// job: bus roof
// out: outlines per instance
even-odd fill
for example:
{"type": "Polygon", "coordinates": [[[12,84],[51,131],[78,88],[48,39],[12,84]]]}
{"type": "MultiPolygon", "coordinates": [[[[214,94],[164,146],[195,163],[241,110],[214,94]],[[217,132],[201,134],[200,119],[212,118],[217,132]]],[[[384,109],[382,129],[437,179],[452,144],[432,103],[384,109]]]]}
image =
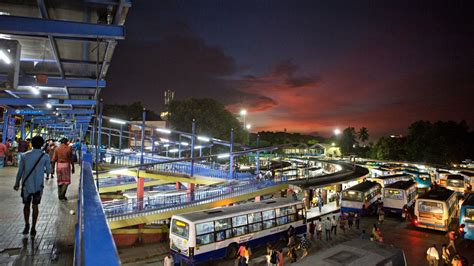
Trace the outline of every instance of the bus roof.
{"type": "Polygon", "coordinates": [[[278,206],[290,204],[295,203],[301,203],[301,201],[296,201],[291,198],[279,198],[275,199],[271,199],[258,202],[247,203],[229,207],[222,207],[187,213],[176,215],[192,222],[197,221],[208,219],[216,217],[246,212],[250,210],[265,208],[269,208],[270,209],[278,206]]]}
{"type": "Polygon", "coordinates": [[[357,191],[364,192],[376,186],[380,186],[380,184],[374,181],[365,181],[363,182],[358,184],[352,187],[346,189],[346,190],[357,191]]]}
{"type": "Polygon", "coordinates": [[[406,176],[407,178],[411,178],[411,176],[407,174],[395,174],[393,175],[386,175],[382,176],[372,177],[369,179],[382,179],[380,180],[395,178],[399,177],[403,177],[406,176]]]}
{"type": "Polygon", "coordinates": [[[385,186],[385,188],[401,189],[405,190],[413,186],[416,186],[416,182],[412,180],[401,180],[396,182],[395,182],[391,184],[385,186]]]}
{"type": "Polygon", "coordinates": [[[466,176],[473,177],[474,177],[474,172],[466,171],[460,171],[459,173],[466,176]]]}
{"type": "Polygon", "coordinates": [[[464,201],[462,205],[463,206],[474,206],[474,194],[469,194],[465,200],[464,201]]]}
{"type": "Polygon", "coordinates": [[[451,174],[447,176],[447,179],[453,179],[460,180],[464,180],[464,176],[456,174],[451,174]]]}
{"type": "Polygon", "coordinates": [[[451,197],[455,192],[451,190],[447,189],[443,187],[438,187],[437,189],[433,189],[422,195],[417,198],[420,199],[427,199],[436,200],[445,201],[451,197]]]}
{"type": "Polygon", "coordinates": [[[420,171],[413,170],[409,169],[405,169],[404,171],[403,169],[403,172],[413,174],[428,175],[429,175],[429,173],[420,171]]]}

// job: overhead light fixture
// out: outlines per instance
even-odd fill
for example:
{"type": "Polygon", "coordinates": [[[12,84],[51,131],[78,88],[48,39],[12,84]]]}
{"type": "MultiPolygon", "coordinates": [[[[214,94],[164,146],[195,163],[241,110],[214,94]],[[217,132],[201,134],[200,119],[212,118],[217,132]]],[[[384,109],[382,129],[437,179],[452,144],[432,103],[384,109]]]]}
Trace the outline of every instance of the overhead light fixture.
{"type": "Polygon", "coordinates": [[[171,130],[159,128],[157,128],[156,131],[166,134],[170,134],[171,132],[171,130]]]}
{"type": "Polygon", "coordinates": [[[160,141],[165,142],[169,142],[169,140],[164,138],[160,138],[160,141]]]}
{"type": "Polygon", "coordinates": [[[200,145],[199,145],[197,146],[195,146],[194,149],[200,149],[204,147],[200,145]]]}
{"type": "Polygon", "coordinates": [[[224,153],[226,154],[220,154],[216,157],[221,159],[222,158],[226,158],[230,157],[230,154],[228,153],[224,153]]]}
{"type": "Polygon", "coordinates": [[[47,98],[51,98],[53,96],[51,94],[47,94],[47,98]]]}
{"type": "Polygon", "coordinates": [[[198,136],[197,139],[204,142],[209,142],[210,140],[210,138],[202,136],[198,136]]]}
{"type": "Polygon", "coordinates": [[[40,93],[40,92],[39,88],[35,86],[31,86],[30,88],[31,92],[35,95],[39,95],[40,93]]]}
{"type": "Polygon", "coordinates": [[[126,121],[121,120],[112,118],[108,120],[112,123],[120,124],[122,125],[126,124],[126,121]]]}
{"type": "Polygon", "coordinates": [[[169,152],[174,153],[178,152],[180,150],[176,149],[172,149],[170,150],[169,151],[169,152]]]}
{"type": "Polygon", "coordinates": [[[164,144],[163,147],[169,147],[171,145],[169,144],[164,144]]]}
{"type": "Polygon", "coordinates": [[[181,142],[180,144],[184,146],[188,146],[190,144],[186,142],[181,142]]]}
{"type": "Polygon", "coordinates": [[[34,109],[34,108],[31,104],[27,104],[28,107],[32,109],[34,109]]]}
{"type": "Polygon", "coordinates": [[[52,107],[52,104],[50,103],[46,103],[46,107],[49,109],[53,108],[52,107]]]}

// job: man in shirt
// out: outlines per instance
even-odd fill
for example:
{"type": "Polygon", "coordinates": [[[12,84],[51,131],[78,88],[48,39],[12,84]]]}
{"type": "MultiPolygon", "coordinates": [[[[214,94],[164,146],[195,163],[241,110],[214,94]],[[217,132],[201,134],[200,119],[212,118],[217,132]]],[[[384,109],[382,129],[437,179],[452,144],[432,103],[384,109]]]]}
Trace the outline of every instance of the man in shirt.
{"type": "Polygon", "coordinates": [[[23,212],[24,214],[25,227],[22,233],[25,235],[29,233],[30,225],[29,226],[30,205],[33,205],[32,225],[30,234],[33,238],[36,234],[36,230],[35,228],[39,211],[38,206],[41,200],[44,184],[43,186],[44,174],[49,174],[51,171],[51,164],[48,155],[44,154],[41,149],[44,143],[44,139],[40,136],[35,136],[32,140],[33,149],[23,154],[19,166],[14,189],[18,190],[20,186],[20,180],[22,183],[22,192],[21,194],[24,206],[23,212]]]}
{"type": "Polygon", "coordinates": [[[60,140],[60,146],[55,149],[52,162],[56,167],[56,171],[58,187],[58,196],[59,200],[63,200],[67,201],[66,194],[68,186],[71,182],[71,172],[74,173],[74,164],[72,158],[72,148],[68,146],[68,141],[65,137],[60,140]]]}
{"type": "Polygon", "coordinates": [[[4,144],[0,142],[0,168],[3,168],[4,167],[5,157],[7,150],[7,146],[4,144]]]}
{"type": "Polygon", "coordinates": [[[324,223],[325,230],[326,240],[327,241],[331,240],[331,231],[332,225],[330,217],[327,217],[327,219],[324,223]]]}
{"type": "Polygon", "coordinates": [[[322,236],[323,224],[321,218],[320,218],[316,221],[315,225],[316,223],[317,239],[322,240],[322,236]]]}
{"type": "Polygon", "coordinates": [[[338,222],[335,215],[333,215],[333,217],[331,221],[332,225],[331,231],[333,231],[335,236],[337,235],[337,228],[338,222]]]}
{"type": "Polygon", "coordinates": [[[428,248],[427,252],[426,252],[428,264],[431,266],[438,266],[439,258],[439,254],[437,250],[435,243],[432,247],[428,248]]]}

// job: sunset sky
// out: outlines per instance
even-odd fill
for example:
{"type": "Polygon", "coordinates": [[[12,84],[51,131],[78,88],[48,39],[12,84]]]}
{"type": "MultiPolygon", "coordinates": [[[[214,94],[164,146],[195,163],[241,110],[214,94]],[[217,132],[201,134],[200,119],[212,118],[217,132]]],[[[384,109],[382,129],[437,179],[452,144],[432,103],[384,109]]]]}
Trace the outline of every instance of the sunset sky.
{"type": "Polygon", "coordinates": [[[177,99],[192,97],[212,97],[224,102],[228,109],[236,113],[243,107],[249,111],[247,119],[253,126],[253,130],[268,130],[328,134],[335,128],[367,126],[372,136],[404,133],[408,125],[417,120],[466,120],[474,128],[474,113],[472,108],[474,87],[474,20],[467,1],[281,1],[274,0],[236,1],[209,0],[205,1],[143,1],[134,1],[126,22],[127,39],[118,44],[103,94],[107,103],[129,103],[142,100],[146,107],[159,112],[163,107],[163,91],[167,89],[175,90],[177,99]]]}

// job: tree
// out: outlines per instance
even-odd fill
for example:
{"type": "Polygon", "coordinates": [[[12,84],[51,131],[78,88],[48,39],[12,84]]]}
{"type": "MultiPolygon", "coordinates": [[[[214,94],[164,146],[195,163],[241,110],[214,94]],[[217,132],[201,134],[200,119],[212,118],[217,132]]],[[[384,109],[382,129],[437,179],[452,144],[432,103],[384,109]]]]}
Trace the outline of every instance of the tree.
{"type": "Polygon", "coordinates": [[[357,140],[356,139],[356,132],[354,128],[355,127],[347,127],[342,133],[342,134],[340,142],[340,146],[343,154],[350,154],[354,152],[355,148],[358,144],[357,140]]]}
{"type": "Polygon", "coordinates": [[[369,133],[367,128],[363,127],[361,127],[358,132],[357,135],[358,135],[358,139],[363,143],[369,139],[369,133]]]}
{"type": "Polygon", "coordinates": [[[237,118],[228,111],[222,103],[210,98],[203,98],[201,99],[193,98],[182,100],[176,100],[171,102],[169,108],[170,113],[169,120],[171,128],[177,130],[187,132],[191,132],[192,122],[194,118],[196,122],[196,130],[197,134],[208,136],[225,140],[229,140],[231,128],[234,130],[234,142],[243,142],[246,138],[246,133],[237,118]]]}

